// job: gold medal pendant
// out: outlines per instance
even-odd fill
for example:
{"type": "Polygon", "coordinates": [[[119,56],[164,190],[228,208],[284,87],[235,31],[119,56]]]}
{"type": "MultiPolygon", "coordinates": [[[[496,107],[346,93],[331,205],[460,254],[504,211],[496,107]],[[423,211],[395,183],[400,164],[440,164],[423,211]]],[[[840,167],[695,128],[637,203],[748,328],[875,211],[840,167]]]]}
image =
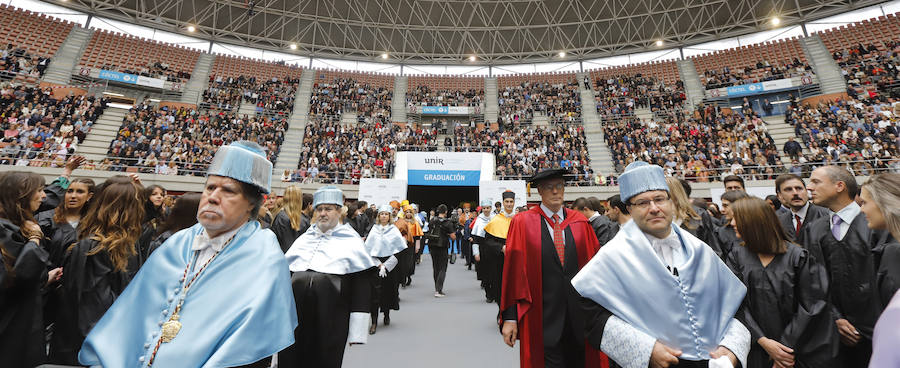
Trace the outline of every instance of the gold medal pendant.
{"type": "Polygon", "coordinates": [[[163,324],[161,332],[161,340],[163,343],[167,343],[173,340],[179,332],[182,326],[182,324],[178,321],[179,315],[174,313],[169,320],[163,324]]]}

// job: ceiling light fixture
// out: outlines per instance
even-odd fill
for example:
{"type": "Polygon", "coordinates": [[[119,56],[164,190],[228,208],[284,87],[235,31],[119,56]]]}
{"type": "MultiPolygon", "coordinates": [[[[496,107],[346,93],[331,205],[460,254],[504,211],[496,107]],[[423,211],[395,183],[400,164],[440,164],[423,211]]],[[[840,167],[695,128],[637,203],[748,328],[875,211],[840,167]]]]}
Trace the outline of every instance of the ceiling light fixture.
{"type": "Polygon", "coordinates": [[[298,48],[297,44],[293,44],[293,43],[289,45],[289,48],[292,50],[296,50],[298,48]]]}
{"type": "Polygon", "coordinates": [[[191,25],[187,27],[187,31],[190,32],[195,32],[196,30],[195,26],[191,25]]]}

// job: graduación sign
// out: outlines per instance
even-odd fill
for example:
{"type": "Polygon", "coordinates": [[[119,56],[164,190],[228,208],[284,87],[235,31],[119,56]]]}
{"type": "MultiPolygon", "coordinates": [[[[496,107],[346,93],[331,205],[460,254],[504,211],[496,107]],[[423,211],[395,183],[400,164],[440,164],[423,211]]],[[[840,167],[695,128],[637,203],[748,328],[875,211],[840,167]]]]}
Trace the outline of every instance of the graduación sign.
{"type": "Polygon", "coordinates": [[[459,152],[397,152],[395,179],[407,181],[409,185],[443,186],[478,186],[480,181],[491,178],[493,169],[493,156],[485,153],[459,152]]]}

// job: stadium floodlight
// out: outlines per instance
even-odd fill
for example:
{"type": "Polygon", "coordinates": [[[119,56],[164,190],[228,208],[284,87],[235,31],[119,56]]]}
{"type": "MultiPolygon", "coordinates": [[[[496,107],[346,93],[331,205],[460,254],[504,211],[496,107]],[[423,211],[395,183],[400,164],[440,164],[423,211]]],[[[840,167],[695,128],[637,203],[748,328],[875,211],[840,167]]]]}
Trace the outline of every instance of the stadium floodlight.
{"type": "Polygon", "coordinates": [[[774,17],[772,20],[772,24],[777,26],[778,25],[779,25],[781,21],[779,17],[774,17]]]}
{"type": "Polygon", "coordinates": [[[296,50],[298,48],[297,44],[293,43],[289,45],[289,48],[292,50],[296,50]]]}
{"type": "Polygon", "coordinates": [[[664,42],[662,40],[658,40],[655,42],[656,46],[660,47],[663,46],[664,42]]]}
{"type": "Polygon", "coordinates": [[[381,56],[382,59],[386,59],[388,58],[388,54],[386,53],[382,53],[381,56]]]}
{"type": "Polygon", "coordinates": [[[469,61],[473,62],[476,61],[476,56],[473,55],[469,57],[469,61]]]}
{"type": "Polygon", "coordinates": [[[191,25],[187,27],[187,31],[190,32],[195,32],[196,30],[195,26],[191,25]]]}
{"type": "Polygon", "coordinates": [[[560,51],[558,55],[560,58],[564,58],[566,56],[566,52],[562,51],[561,52],[560,51]]]}

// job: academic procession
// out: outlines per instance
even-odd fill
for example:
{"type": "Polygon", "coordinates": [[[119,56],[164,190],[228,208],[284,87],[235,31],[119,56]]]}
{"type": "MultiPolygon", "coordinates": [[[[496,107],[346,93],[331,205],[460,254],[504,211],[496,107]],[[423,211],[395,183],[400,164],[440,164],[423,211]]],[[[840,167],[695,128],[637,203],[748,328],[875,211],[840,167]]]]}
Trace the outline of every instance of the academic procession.
{"type": "Polygon", "coordinates": [[[75,155],[52,183],[27,170],[0,173],[3,202],[3,327],[0,359],[6,367],[63,366],[141,367],[293,367],[392,366],[649,367],[889,367],[898,364],[898,279],[900,174],[878,174],[861,185],[845,168],[820,166],[807,179],[791,174],[780,175],[767,198],[753,196],[739,176],[726,177],[719,204],[690,197],[691,183],[665,175],[662,167],[637,160],[619,176],[618,194],[602,200],[592,196],[566,201],[567,168],[542,169],[525,181],[485,181],[467,190],[479,194],[480,201],[450,187],[474,182],[473,171],[454,172],[472,157],[407,153],[410,161],[425,158],[451,168],[361,184],[359,199],[349,200],[338,186],[324,184],[311,193],[290,185],[280,197],[272,191],[272,165],[255,142],[239,141],[219,148],[210,165],[202,192],[173,195],[157,185],[144,186],[138,175],[114,176],[100,184],[71,176],[84,159],[75,155]],[[406,197],[429,197],[432,208],[408,201],[406,197]],[[535,190],[538,203],[524,201],[535,190]]]}

